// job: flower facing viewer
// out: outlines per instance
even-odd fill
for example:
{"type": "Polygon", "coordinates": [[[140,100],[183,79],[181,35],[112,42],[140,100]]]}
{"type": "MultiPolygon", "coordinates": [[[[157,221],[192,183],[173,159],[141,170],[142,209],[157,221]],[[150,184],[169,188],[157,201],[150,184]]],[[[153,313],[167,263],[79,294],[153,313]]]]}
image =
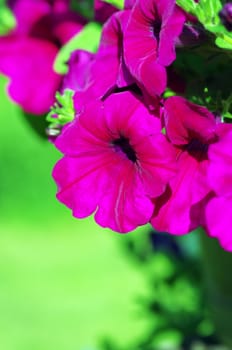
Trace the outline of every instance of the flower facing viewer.
{"type": "Polygon", "coordinates": [[[56,142],[57,147],[65,155],[55,166],[53,174],[58,186],[58,199],[72,209],[74,216],[78,218],[86,217],[95,212],[95,219],[101,226],[110,228],[119,232],[127,232],[149,222],[154,210],[155,198],[165,192],[168,181],[175,173],[175,165],[173,149],[161,133],[160,119],[149,112],[140,101],[129,92],[125,92],[111,95],[105,102],[96,101],[87,105],[82,114],[67,126],[56,142]]]}

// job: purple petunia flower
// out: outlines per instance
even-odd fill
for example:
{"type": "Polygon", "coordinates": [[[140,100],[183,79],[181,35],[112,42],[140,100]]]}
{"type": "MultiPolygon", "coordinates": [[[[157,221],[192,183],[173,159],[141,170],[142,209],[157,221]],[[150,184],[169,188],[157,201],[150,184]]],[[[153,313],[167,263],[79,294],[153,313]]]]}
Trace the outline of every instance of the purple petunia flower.
{"type": "Polygon", "coordinates": [[[92,53],[84,50],[75,50],[77,51],[73,51],[68,62],[69,69],[67,74],[64,77],[62,83],[61,91],[63,92],[66,88],[70,89],[76,92],[86,89],[88,82],[91,66],[95,58],[95,54],[92,53]],[[80,74],[78,73],[81,72],[80,74]]]}
{"type": "MultiPolygon", "coordinates": [[[[75,105],[76,111],[91,100],[100,98],[100,99],[111,93],[115,88],[127,87],[135,82],[124,63],[122,44],[124,27],[127,22],[129,11],[125,10],[126,11],[119,11],[113,15],[111,17],[104,25],[98,51],[92,61],[88,69],[89,72],[86,83],[86,87],[82,92],[75,95],[75,105]]],[[[70,70],[74,71],[72,67],[72,61],[70,65],[70,70]]]]}
{"type": "Polygon", "coordinates": [[[86,217],[95,212],[95,219],[101,226],[110,228],[119,232],[127,232],[150,221],[154,208],[154,199],[164,193],[168,182],[175,173],[175,163],[173,149],[161,132],[160,119],[151,114],[141,102],[129,92],[125,92],[112,95],[103,102],[95,101],[86,106],[84,112],[65,128],[63,132],[56,141],[57,148],[64,153],[64,157],[55,166],[53,176],[58,186],[57,198],[72,210],[75,217],[80,218],[86,217]]]}
{"type": "Polygon", "coordinates": [[[175,59],[175,42],[177,38],[181,33],[185,20],[185,16],[182,10],[176,6],[174,0],[137,0],[133,8],[125,31],[124,40],[124,51],[125,61],[131,73],[137,80],[140,85],[152,96],[159,95],[165,90],[167,82],[166,71],[165,67],[171,64],[175,59]]]}
{"type": "Polygon", "coordinates": [[[16,27],[7,35],[0,38],[0,71],[10,78],[8,90],[10,95],[14,101],[20,105],[26,112],[39,115],[48,112],[50,106],[53,104],[55,92],[59,89],[62,78],[63,77],[55,72],[53,67],[57,53],[62,46],[74,35],[83,28],[85,20],[69,9],[69,1],[65,0],[40,0],[36,1],[24,0],[10,0],[9,4],[16,18],[16,27]]]}
{"type": "Polygon", "coordinates": [[[213,190],[215,191],[216,195],[206,206],[205,223],[204,228],[209,235],[218,239],[223,248],[232,252],[231,218],[232,214],[232,157],[231,153],[232,143],[232,126],[229,124],[222,124],[220,128],[220,138],[217,143],[212,145],[209,150],[209,158],[210,162],[208,174],[208,181],[213,190]]]}
{"type": "Polygon", "coordinates": [[[170,182],[169,187],[165,194],[160,197],[160,202],[152,219],[152,223],[157,230],[168,232],[174,234],[183,234],[187,233],[201,225],[204,225],[204,208],[213,194],[212,188],[209,183],[207,175],[209,164],[208,151],[218,139],[219,135],[219,127],[214,116],[204,107],[193,104],[181,97],[175,96],[166,100],[164,107],[164,121],[168,138],[175,148],[178,169],[177,174],[170,182]]]}

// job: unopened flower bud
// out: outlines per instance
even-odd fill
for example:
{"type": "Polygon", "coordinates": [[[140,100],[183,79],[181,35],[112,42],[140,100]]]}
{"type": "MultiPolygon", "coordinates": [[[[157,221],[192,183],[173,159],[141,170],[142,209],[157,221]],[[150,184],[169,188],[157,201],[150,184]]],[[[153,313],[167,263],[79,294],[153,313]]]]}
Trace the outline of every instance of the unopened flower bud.
{"type": "Polygon", "coordinates": [[[225,4],[222,9],[219,13],[219,17],[220,17],[222,23],[228,31],[232,31],[232,2],[229,2],[225,4]]]}

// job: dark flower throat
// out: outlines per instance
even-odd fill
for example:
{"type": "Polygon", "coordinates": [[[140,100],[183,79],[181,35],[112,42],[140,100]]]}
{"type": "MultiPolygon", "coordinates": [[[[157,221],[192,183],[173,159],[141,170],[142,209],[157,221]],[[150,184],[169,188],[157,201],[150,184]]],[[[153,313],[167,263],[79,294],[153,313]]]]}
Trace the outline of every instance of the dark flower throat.
{"type": "Polygon", "coordinates": [[[153,23],[153,34],[156,39],[159,40],[160,33],[162,24],[160,19],[157,18],[153,23]]]}
{"type": "Polygon", "coordinates": [[[114,148],[116,152],[121,152],[126,155],[126,157],[130,160],[135,163],[137,160],[136,154],[134,150],[130,144],[129,141],[129,139],[123,136],[121,136],[121,137],[117,139],[112,142],[114,148]]]}

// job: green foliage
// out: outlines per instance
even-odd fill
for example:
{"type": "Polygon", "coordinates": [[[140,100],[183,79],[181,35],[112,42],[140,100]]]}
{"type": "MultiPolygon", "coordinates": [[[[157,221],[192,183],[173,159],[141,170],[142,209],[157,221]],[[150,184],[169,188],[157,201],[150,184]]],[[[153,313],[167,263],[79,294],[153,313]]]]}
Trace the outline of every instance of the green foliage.
{"type": "Polygon", "coordinates": [[[223,50],[216,49],[216,51],[208,44],[196,48],[186,49],[178,51],[177,58],[174,64],[174,68],[178,74],[184,78],[186,87],[185,92],[185,97],[195,103],[207,107],[212,112],[224,119],[231,119],[232,108],[231,87],[232,72],[231,69],[231,57],[223,50]]]}
{"type": "Polygon", "coordinates": [[[200,349],[204,350],[209,349],[213,350],[217,349],[226,350],[226,348],[220,346],[216,347],[218,343],[215,334],[213,323],[210,318],[201,281],[201,262],[197,256],[189,256],[183,249],[179,240],[163,234],[154,233],[150,232],[150,234],[144,234],[142,243],[140,246],[141,237],[131,237],[127,243],[127,256],[131,256],[136,261],[143,266],[145,279],[147,279],[148,289],[147,293],[138,298],[140,309],[139,318],[145,317],[149,322],[147,330],[137,342],[131,334],[131,342],[130,346],[119,346],[115,341],[105,338],[101,345],[101,349],[108,350],[178,350],[182,349],[195,350],[200,349]]]}
{"type": "Polygon", "coordinates": [[[6,35],[9,31],[15,27],[16,23],[15,18],[13,14],[8,7],[5,6],[5,2],[1,3],[0,4],[0,35],[6,35]]]}
{"type": "Polygon", "coordinates": [[[124,0],[104,0],[104,2],[106,2],[120,9],[123,9],[124,4],[124,0]]]}
{"type": "Polygon", "coordinates": [[[199,2],[195,2],[194,0],[177,0],[177,4],[181,7],[187,12],[197,17],[197,18],[204,28],[215,36],[216,36],[215,41],[216,46],[223,49],[228,50],[232,50],[232,33],[230,32],[221,24],[219,16],[219,12],[222,8],[223,4],[220,0],[199,0],[199,2]]]}
{"type": "Polygon", "coordinates": [[[46,118],[47,122],[49,122],[50,123],[48,127],[48,134],[51,136],[55,136],[59,134],[61,127],[70,122],[74,119],[75,113],[73,101],[74,91],[73,91],[69,89],[65,89],[64,93],[62,95],[60,92],[56,92],[56,98],[57,102],[51,107],[51,111],[49,113],[46,118]]]}

